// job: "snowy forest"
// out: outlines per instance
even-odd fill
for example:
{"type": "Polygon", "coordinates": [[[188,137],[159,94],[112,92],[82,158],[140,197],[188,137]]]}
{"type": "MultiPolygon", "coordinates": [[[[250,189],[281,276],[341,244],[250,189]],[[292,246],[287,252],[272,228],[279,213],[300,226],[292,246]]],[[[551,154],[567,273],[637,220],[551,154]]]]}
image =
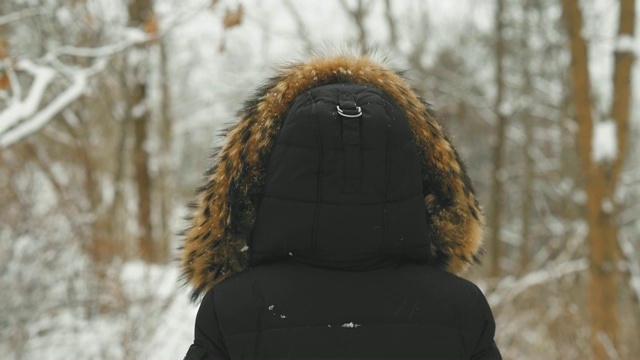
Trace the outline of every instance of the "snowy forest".
{"type": "Polygon", "coordinates": [[[187,290],[181,287],[177,258],[187,206],[202,178],[214,147],[221,144],[220,132],[231,124],[241,103],[282,64],[332,46],[374,49],[388,55],[394,68],[405,70],[413,85],[431,103],[468,167],[486,217],[485,252],[481,264],[463,275],[482,288],[497,319],[496,341],[505,359],[640,359],[640,184],[640,76],[635,59],[640,50],[636,29],[636,0],[19,0],[0,0],[0,352],[2,359],[181,359],[191,343],[197,304],[190,304],[187,290]]]}

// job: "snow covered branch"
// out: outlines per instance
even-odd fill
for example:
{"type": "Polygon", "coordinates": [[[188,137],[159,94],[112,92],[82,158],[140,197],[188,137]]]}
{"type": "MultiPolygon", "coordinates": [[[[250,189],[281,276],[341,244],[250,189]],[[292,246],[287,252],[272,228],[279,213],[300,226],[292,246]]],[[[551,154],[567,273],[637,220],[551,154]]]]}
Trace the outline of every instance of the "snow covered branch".
{"type": "MultiPolygon", "coordinates": [[[[11,95],[7,108],[0,112],[0,148],[6,148],[41,129],[59,113],[85,93],[89,78],[105,69],[110,59],[116,54],[126,50],[131,47],[151,40],[148,34],[139,29],[130,28],[125,30],[124,39],[116,43],[94,48],[82,48],[70,46],[64,46],[54,49],[43,57],[38,64],[28,59],[19,60],[14,69],[8,68],[7,73],[11,78],[11,95]],[[41,104],[52,82],[59,76],[71,79],[71,85],[65,90],[59,94],[48,104],[41,109],[41,104]],[[58,58],[62,55],[96,58],[92,66],[85,68],[79,68],[66,64],[58,58]],[[27,95],[23,98],[20,83],[15,75],[14,70],[23,72],[31,75],[33,79],[27,95]]],[[[8,21],[4,16],[0,21],[8,21]]]]}
{"type": "Polygon", "coordinates": [[[20,99],[21,90],[15,81],[17,87],[13,94],[9,107],[0,114],[0,148],[6,148],[35,133],[41,129],[62,111],[83,95],[86,89],[89,77],[104,69],[109,61],[105,59],[100,59],[91,67],[84,69],[74,69],[66,67],[61,71],[71,78],[71,85],[40,110],[39,108],[47,89],[58,73],[57,71],[50,67],[35,64],[29,60],[21,60],[17,66],[17,70],[22,70],[34,76],[34,81],[25,99],[20,99]]]}
{"type": "Polygon", "coordinates": [[[0,147],[6,148],[10,146],[41,129],[49,122],[60,112],[80,97],[85,91],[87,83],[87,76],[83,74],[77,74],[73,80],[72,85],[67,88],[64,92],[59,95],[44,108],[36,114],[28,121],[23,122],[20,125],[1,135],[0,140],[0,147]]]}
{"type": "Polygon", "coordinates": [[[55,77],[56,73],[52,68],[37,65],[29,60],[22,60],[17,64],[16,69],[24,71],[34,76],[33,83],[27,97],[23,100],[20,99],[21,91],[17,82],[13,83],[17,87],[17,91],[14,91],[10,104],[0,115],[0,134],[4,134],[8,129],[16,125],[23,120],[33,115],[37,110],[47,88],[55,77]]]}
{"type": "MultiPolygon", "coordinates": [[[[117,42],[97,47],[86,47],[64,46],[53,49],[37,61],[27,59],[19,60],[14,68],[7,66],[6,72],[10,79],[10,95],[7,108],[0,111],[0,148],[7,148],[41,129],[58,114],[83,95],[87,87],[89,78],[104,69],[112,57],[135,46],[154,40],[159,34],[150,34],[141,29],[132,27],[123,29],[122,35],[117,42]],[[72,83],[48,104],[42,107],[42,102],[51,84],[59,77],[67,77],[72,83]],[[87,68],[81,69],[69,65],[61,60],[64,56],[87,58],[95,58],[93,65],[87,68]],[[23,97],[21,85],[16,72],[28,73],[33,79],[27,95],[23,97]]],[[[46,14],[47,10],[43,8],[31,8],[0,16],[0,25],[20,20],[26,17],[46,14]]],[[[200,13],[200,11],[190,13],[190,17],[200,13]]],[[[177,16],[174,20],[175,25],[179,23],[177,16]]]]}
{"type": "Polygon", "coordinates": [[[0,26],[8,24],[28,17],[40,15],[48,13],[46,9],[42,7],[38,7],[36,8],[28,8],[8,14],[0,16],[0,26]]]}
{"type": "Polygon", "coordinates": [[[94,57],[98,58],[103,57],[109,57],[121,52],[135,45],[143,43],[151,40],[148,34],[140,29],[132,28],[126,29],[124,39],[115,43],[93,48],[88,48],[69,46],[63,46],[52,51],[50,55],[56,57],[62,55],[67,55],[79,57],[94,57]]]}
{"type": "Polygon", "coordinates": [[[510,301],[523,292],[532,287],[540,285],[554,281],[568,275],[581,272],[588,269],[588,263],[587,259],[579,259],[565,262],[558,265],[550,266],[530,273],[516,280],[512,277],[508,277],[501,281],[494,292],[490,294],[487,298],[492,307],[505,303],[510,301]]]}

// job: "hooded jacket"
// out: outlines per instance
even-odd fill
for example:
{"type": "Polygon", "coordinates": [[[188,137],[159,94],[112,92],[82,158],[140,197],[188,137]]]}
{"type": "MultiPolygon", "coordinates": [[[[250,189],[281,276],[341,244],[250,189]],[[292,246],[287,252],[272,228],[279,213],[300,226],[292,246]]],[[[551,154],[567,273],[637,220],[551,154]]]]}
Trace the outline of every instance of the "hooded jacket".
{"type": "Polygon", "coordinates": [[[476,260],[481,247],[483,218],[465,167],[427,104],[415,93],[400,74],[368,56],[320,56],[284,68],[243,105],[237,124],[228,131],[226,143],[216,156],[193,206],[194,212],[182,246],[182,274],[192,289],[192,300],[203,298],[196,321],[195,339],[186,359],[225,358],[417,358],[500,359],[493,337],[496,325],[484,296],[476,286],[456,276],[476,260]]]}

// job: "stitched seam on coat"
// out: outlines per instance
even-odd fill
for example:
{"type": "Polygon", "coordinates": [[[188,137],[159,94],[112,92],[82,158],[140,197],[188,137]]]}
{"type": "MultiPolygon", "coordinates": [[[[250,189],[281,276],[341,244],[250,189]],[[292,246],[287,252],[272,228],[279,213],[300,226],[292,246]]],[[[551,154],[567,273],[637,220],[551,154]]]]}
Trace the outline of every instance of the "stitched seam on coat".
{"type": "Polygon", "coordinates": [[[466,331],[475,330],[471,327],[459,327],[448,324],[440,323],[431,323],[427,324],[414,322],[382,322],[378,323],[360,323],[358,328],[342,328],[338,323],[329,328],[326,324],[310,325],[288,326],[275,327],[252,331],[242,332],[231,335],[232,336],[239,336],[252,335],[258,333],[278,330],[319,328],[334,329],[342,329],[345,331],[358,331],[359,327],[384,327],[396,325],[401,326],[415,326],[431,328],[435,327],[459,331],[459,330],[466,331]]]}
{"type": "MultiPolygon", "coordinates": [[[[315,147],[306,146],[297,144],[293,144],[284,142],[279,142],[274,145],[276,147],[281,146],[286,147],[290,147],[304,149],[315,150],[315,147]]],[[[416,141],[410,139],[395,148],[389,149],[394,151],[410,145],[414,145],[416,141]]],[[[383,147],[362,147],[362,150],[370,151],[371,150],[379,150],[386,149],[383,147]]],[[[343,148],[339,147],[333,147],[331,148],[327,148],[324,150],[336,152],[343,148]]]]}
{"type": "Polygon", "coordinates": [[[353,204],[347,203],[337,203],[324,201],[304,200],[286,198],[275,196],[267,195],[263,195],[261,199],[272,199],[277,200],[294,202],[311,204],[320,203],[324,205],[349,206],[373,206],[387,204],[392,204],[408,200],[414,198],[418,197],[422,198],[422,193],[416,193],[403,198],[390,201],[383,201],[368,203],[353,204]]]}
{"type": "Polygon", "coordinates": [[[387,207],[388,203],[387,198],[390,179],[390,158],[391,136],[391,125],[390,114],[385,102],[382,107],[385,109],[387,124],[387,139],[385,155],[385,173],[384,184],[383,201],[384,205],[383,210],[383,234],[381,248],[383,248],[387,242],[388,226],[388,211],[387,207]]]}
{"type": "Polygon", "coordinates": [[[316,132],[318,144],[318,150],[319,154],[318,163],[318,170],[316,179],[317,183],[316,196],[316,206],[312,225],[311,242],[311,249],[315,252],[317,247],[318,229],[317,229],[320,210],[322,202],[323,171],[323,161],[324,153],[321,132],[316,110],[316,104],[310,90],[306,93],[311,102],[311,114],[316,126],[316,132]]]}

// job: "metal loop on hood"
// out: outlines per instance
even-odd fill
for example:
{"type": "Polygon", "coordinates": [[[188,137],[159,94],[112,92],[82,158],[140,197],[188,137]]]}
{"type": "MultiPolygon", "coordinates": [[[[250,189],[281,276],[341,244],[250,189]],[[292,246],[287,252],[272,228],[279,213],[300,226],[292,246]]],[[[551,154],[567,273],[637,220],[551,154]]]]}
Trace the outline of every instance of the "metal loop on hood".
{"type": "Polygon", "coordinates": [[[362,116],[362,111],[361,107],[357,106],[356,106],[354,110],[353,109],[349,109],[343,110],[339,105],[337,106],[336,107],[339,115],[340,115],[347,118],[356,118],[362,116]],[[354,112],[353,111],[357,112],[355,114],[351,114],[350,112],[354,112]]]}

